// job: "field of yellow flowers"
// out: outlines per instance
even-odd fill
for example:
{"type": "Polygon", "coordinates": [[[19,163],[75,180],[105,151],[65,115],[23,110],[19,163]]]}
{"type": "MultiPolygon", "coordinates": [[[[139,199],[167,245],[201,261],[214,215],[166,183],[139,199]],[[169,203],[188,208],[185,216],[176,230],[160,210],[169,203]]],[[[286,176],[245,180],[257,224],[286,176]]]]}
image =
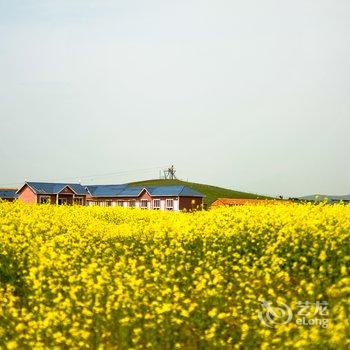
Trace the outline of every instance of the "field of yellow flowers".
{"type": "MultiPolygon", "coordinates": [[[[350,349],[349,315],[350,293],[349,263],[350,257],[350,206],[325,204],[246,206],[188,213],[159,212],[136,209],[41,205],[27,205],[19,203],[0,203],[0,349],[289,349],[350,349]],[[328,326],[297,324],[295,320],[298,302],[326,301],[328,306],[322,317],[328,320],[328,326]],[[294,314],[292,320],[282,321],[277,305],[288,305],[294,314]],[[266,320],[266,311],[262,310],[261,300],[271,303],[270,324],[264,324],[259,316],[259,310],[266,320]]],[[[310,307],[307,318],[316,317],[314,308],[310,307]]]]}

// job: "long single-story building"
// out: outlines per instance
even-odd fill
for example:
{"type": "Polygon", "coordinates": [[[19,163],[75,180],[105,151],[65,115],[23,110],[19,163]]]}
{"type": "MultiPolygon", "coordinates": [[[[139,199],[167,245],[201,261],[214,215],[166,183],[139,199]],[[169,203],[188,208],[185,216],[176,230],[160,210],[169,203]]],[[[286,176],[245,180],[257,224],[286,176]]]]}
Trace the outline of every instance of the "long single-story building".
{"type": "Polygon", "coordinates": [[[113,206],[132,207],[138,207],[143,209],[166,210],[171,210],[176,211],[198,209],[202,207],[204,195],[186,186],[130,186],[126,184],[116,185],[85,185],[70,183],[26,182],[17,192],[18,198],[27,203],[38,203],[65,204],[70,205],[74,204],[83,205],[113,206]]]}

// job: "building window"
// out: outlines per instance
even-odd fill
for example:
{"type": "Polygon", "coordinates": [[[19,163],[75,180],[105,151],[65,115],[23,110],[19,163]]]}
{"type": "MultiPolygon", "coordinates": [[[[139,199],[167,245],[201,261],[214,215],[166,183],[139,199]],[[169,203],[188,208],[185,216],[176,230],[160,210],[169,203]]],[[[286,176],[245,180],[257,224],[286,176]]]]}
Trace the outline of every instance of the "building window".
{"type": "Polygon", "coordinates": [[[161,203],[160,199],[154,199],[153,202],[153,209],[157,209],[156,210],[160,209],[160,205],[161,203]]]}
{"type": "Polygon", "coordinates": [[[129,207],[130,207],[134,208],[136,205],[136,201],[135,200],[131,200],[130,202],[129,200],[129,207]]]}
{"type": "Polygon", "coordinates": [[[83,205],[83,198],[79,197],[75,197],[74,200],[74,204],[77,205],[83,205]]]}
{"type": "Polygon", "coordinates": [[[173,199],[166,199],[166,209],[169,210],[173,210],[174,206],[174,202],[173,199]]]}
{"type": "Polygon", "coordinates": [[[50,203],[50,196],[40,196],[39,199],[39,203],[42,204],[46,204],[50,203]]]}
{"type": "Polygon", "coordinates": [[[142,199],[140,205],[141,208],[144,209],[148,209],[148,202],[149,201],[142,199]]]}
{"type": "Polygon", "coordinates": [[[123,207],[123,201],[117,201],[117,206],[123,207]]]}

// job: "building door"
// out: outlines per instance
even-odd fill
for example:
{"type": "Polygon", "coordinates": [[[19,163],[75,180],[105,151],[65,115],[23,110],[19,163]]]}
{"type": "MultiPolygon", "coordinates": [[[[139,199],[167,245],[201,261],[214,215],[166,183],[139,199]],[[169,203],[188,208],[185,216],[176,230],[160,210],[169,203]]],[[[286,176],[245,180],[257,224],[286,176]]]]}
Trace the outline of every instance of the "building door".
{"type": "Polygon", "coordinates": [[[65,198],[58,198],[58,205],[66,205],[67,203],[67,199],[65,198]]]}

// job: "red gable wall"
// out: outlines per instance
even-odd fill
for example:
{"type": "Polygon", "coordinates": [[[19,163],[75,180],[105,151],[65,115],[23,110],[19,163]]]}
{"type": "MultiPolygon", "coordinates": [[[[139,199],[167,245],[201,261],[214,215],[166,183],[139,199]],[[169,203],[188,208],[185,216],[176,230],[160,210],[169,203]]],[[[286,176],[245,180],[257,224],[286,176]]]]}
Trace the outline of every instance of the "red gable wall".
{"type": "Polygon", "coordinates": [[[59,192],[59,194],[75,194],[74,191],[72,191],[68,186],[66,187],[59,192]]]}
{"type": "Polygon", "coordinates": [[[140,196],[136,198],[140,200],[142,200],[140,199],[151,201],[152,199],[152,198],[146,190],[143,190],[140,195],[140,196]]]}
{"type": "Polygon", "coordinates": [[[37,196],[34,192],[28,185],[24,185],[18,195],[19,195],[19,199],[26,203],[37,203],[37,196]]]}

